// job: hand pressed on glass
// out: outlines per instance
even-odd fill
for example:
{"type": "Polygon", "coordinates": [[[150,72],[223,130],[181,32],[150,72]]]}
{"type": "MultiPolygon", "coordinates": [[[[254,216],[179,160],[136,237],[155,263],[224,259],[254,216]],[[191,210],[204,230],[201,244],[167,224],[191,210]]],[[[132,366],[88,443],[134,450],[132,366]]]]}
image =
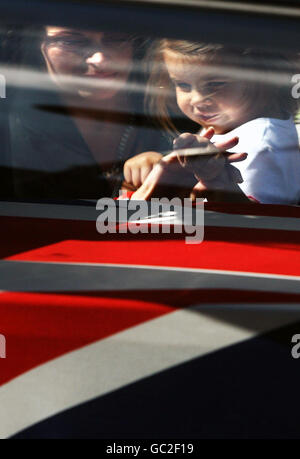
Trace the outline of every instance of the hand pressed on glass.
{"type": "Polygon", "coordinates": [[[197,196],[206,197],[212,200],[222,201],[225,200],[243,202],[249,200],[241,191],[237,184],[242,181],[239,171],[231,165],[232,162],[241,161],[247,157],[247,153],[239,153],[231,154],[225,151],[238,144],[238,139],[234,138],[218,144],[212,144],[209,139],[213,136],[214,130],[209,128],[202,135],[182,134],[174,143],[175,150],[162,158],[149,174],[141,187],[133,194],[132,199],[148,199],[155,196],[178,197],[184,198],[189,196],[193,199],[197,196]]]}

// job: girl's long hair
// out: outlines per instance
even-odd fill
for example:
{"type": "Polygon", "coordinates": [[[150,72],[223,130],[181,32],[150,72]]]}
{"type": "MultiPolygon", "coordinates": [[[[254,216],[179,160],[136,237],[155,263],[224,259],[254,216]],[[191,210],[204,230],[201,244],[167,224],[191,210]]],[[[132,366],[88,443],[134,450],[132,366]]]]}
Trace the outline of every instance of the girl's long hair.
{"type": "Polygon", "coordinates": [[[182,114],[177,106],[175,90],[165,65],[164,56],[167,51],[177,54],[180,63],[191,65],[199,65],[203,63],[212,67],[214,75],[219,72],[239,81],[247,81],[247,86],[241,102],[245,110],[250,110],[250,113],[281,113],[285,118],[295,114],[298,107],[297,100],[291,96],[291,76],[299,71],[297,70],[296,57],[250,48],[229,47],[224,45],[193,42],[178,40],[161,39],[154,43],[148,53],[147,57],[149,77],[146,91],[145,106],[149,115],[155,118],[158,124],[174,136],[183,131],[182,126],[182,114]]]}

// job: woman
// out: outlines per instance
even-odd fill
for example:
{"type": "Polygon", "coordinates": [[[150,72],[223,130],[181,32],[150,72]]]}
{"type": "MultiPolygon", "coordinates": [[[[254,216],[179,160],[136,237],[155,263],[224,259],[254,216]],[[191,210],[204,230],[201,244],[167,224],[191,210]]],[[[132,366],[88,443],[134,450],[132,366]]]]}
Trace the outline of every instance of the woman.
{"type": "Polygon", "coordinates": [[[160,151],[168,148],[168,143],[160,131],[154,128],[143,114],[144,79],[140,64],[146,47],[145,39],[121,33],[97,32],[61,27],[46,26],[38,35],[27,30],[20,41],[22,48],[18,57],[20,88],[15,91],[9,114],[11,162],[13,173],[13,185],[15,198],[99,198],[103,196],[116,196],[121,186],[123,163],[129,157],[146,150],[153,149],[160,151]]]}

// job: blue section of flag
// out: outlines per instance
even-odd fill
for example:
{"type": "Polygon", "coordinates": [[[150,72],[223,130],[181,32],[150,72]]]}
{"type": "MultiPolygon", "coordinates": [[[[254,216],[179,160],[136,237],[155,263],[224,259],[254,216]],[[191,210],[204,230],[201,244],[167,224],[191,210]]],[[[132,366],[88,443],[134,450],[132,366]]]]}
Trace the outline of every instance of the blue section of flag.
{"type": "Polygon", "coordinates": [[[148,439],[171,438],[175,439],[194,438],[300,438],[299,419],[300,401],[298,396],[300,377],[299,362],[291,357],[290,337],[300,331],[300,322],[227,348],[180,365],[68,410],[42,422],[18,434],[14,438],[24,439],[31,438],[51,438],[148,439]]]}

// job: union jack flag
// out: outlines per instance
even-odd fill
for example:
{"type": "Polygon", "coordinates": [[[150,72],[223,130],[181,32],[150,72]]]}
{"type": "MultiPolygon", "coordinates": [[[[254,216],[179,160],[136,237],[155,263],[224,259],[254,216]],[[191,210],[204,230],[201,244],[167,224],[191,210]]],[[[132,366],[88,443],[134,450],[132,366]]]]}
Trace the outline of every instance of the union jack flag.
{"type": "Polygon", "coordinates": [[[299,362],[291,357],[291,337],[300,330],[300,208],[251,204],[251,206],[205,206],[205,240],[199,245],[188,245],[181,234],[97,234],[95,225],[97,214],[94,203],[59,204],[0,202],[1,255],[0,268],[0,332],[6,341],[6,358],[0,358],[0,438],[197,438],[300,437],[298,414],[299,362]]]}

